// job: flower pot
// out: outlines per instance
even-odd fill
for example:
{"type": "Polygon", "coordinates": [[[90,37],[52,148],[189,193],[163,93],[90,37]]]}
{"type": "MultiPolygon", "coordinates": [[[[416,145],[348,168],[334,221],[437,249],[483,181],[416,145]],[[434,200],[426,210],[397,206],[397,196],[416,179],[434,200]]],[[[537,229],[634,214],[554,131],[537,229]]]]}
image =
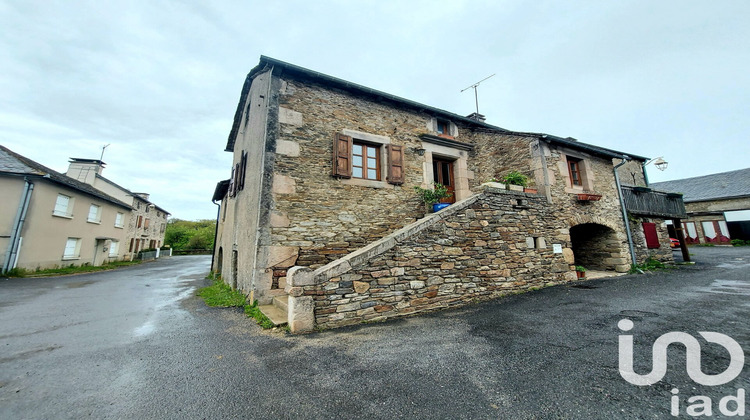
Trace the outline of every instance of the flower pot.
{"type": "Polygon", "coordinates": [[[538,190],[534,188],[530,188],[524,187],[524,192],[529,193],[535,194],[538,193],[538,190]]]}
{"type": "Polygon", "coordinates": [[[433,212],[437,212],[449,206],[451,204],[449,203],[436,203],[432,205],[433,211],[433,212]]]}
{"type": "Polygon", "coordinates": [[[582,271],[576,271],[577,279],[585,279],[586,275],[586,273],[582,271]]]}
{"type": "Polygon", "coordinates": [[[510,184],[506,184],[506,189],[512,191],[524,192],[524,187],[519,185],[510,184]]]}
{"type": "Polygon", "coordinates": [[[601,199],[602,195],[597,194],[585,193],[579,193],[581,194],[577,194],[577,197],[578,201],[597,201],[601,199]]]}

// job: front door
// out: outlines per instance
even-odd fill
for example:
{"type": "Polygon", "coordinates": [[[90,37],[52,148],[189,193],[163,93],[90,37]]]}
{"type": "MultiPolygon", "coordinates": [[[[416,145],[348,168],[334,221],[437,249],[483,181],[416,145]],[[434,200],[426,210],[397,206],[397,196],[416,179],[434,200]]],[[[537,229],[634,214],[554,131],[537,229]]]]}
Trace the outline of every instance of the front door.
{"type": "Polygon", "coordinates": [[[454,162],[437,158],[433,158],[433,166],[434,182],[444,185],[447,189],[451,196],[442,200],[441,203],[455,203],[456,199],[455,194],[454,171],[453,170],[454,162]]]}

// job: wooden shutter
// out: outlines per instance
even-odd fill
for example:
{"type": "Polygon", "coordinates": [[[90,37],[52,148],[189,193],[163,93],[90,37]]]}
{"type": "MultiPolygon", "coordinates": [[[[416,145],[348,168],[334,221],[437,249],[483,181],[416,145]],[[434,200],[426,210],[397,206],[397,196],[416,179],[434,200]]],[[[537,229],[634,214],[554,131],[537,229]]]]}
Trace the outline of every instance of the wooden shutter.
{"type": "Polygon", "coordinates": [[[247,160],[247,152],[243,151],[242,154],[239,170],[240,174],[238,178],[238,190],[241,190],[240,191],[244,189],[245,179],[247,160]]]}
{"type": "Polygon", "coordinates": [[[646,241],[647,248],[652,249],[659,248],[660,246],[659,240],[657,232],[655,223],[650,223],[644,222],[642,224],[646,241]]]}
{"type": "Polygon", "coordinates": [[[352,174],[352,137],[337,133],[334,138],[333,151],[333,176],[345,178],[351,178],[352,174]]]}
{"type": "Polygon", "coordinates": [[[387,145],[388,167],[388,172],[387,179],[388,183],[399,185],[404,183],[403,146],[390,144],[391,145],[387,145]]]}
{"type": "Polygon", "coordinates": [[[230,180],[229,179],[228,193],[229,196],[232,197],[234,196],[234,190],[235,174],[235,170],[233,165],[230,180]]]}

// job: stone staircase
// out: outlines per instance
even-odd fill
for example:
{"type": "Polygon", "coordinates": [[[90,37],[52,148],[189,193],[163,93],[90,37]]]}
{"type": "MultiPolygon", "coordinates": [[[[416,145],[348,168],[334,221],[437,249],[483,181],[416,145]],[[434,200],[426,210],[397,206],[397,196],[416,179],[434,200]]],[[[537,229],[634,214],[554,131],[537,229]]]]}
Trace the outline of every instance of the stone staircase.
{"type": "Polygon", "coordinates": [[[285,292],[284,294],[274,296],[271,304],[265,305],[259,305],[258,308],[275,326],[279,326],[287,324],[288,320],[288,296],[285,292]]]}

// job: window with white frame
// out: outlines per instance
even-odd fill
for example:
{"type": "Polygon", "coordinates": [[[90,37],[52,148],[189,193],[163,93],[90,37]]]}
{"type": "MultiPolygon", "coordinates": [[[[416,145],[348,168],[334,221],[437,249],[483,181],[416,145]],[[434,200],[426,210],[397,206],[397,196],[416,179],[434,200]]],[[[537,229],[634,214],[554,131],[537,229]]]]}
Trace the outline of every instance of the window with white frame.
{"type": "Polygon", "coordinates": [[[115,227],[121,228],[124,226],[123,221],[124,214],[120,212],[117,212],[115,220],[115,227]]]}
{"type": "Polygon", "coordinates": [[[101,221],[101,207],[97,205],[93,204],[91,204],[88,215],[87,220],[87,222],[94,223],[100,223],[101,221]]]}
{"type": "Polygon", "coordinates": [[[81,238],[68,238],[66,242],[66,246],[65,247],[63,256],[63,260],[76,259],[80,258],[80,250],[81,238]]]}
{"type": "Polygon", "coordinates": [[[112,240],[110,244],[109,251],[109,257],[117,257],[119,252],[119,241],[112,240]]]}
{"type": "Polygon", "coordinates": [[[68,217],[72,217],[73,203],[74,199],[72,197],[62,194],[58,194],[53,212],[53,216],[68,217]]]}

